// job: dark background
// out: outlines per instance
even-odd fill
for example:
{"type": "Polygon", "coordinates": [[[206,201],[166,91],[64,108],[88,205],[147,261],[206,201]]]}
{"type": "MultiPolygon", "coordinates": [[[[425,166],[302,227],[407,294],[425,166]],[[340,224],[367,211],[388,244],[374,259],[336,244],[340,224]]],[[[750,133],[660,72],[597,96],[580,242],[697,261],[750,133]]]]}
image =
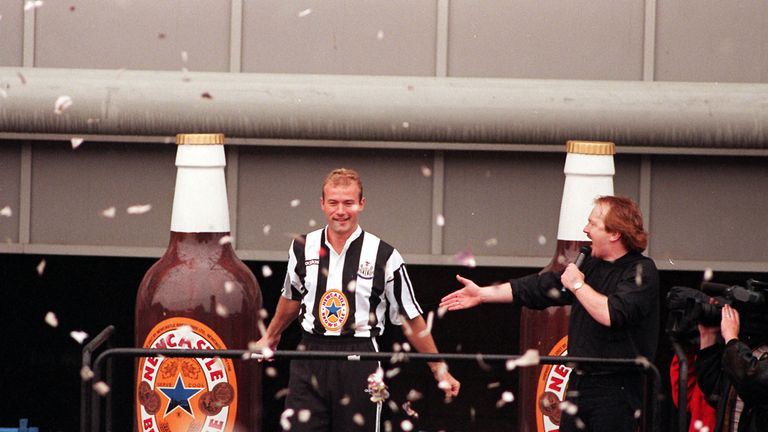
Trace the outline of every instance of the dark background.
{"type": "MultiPolygon", "coordinates": [[[[93,337],[108,325],[114,325],[113,346],[133,347],[134,307],[135,297],[141,278],[156,259],[112,257],[51,256],[0,254],[0,278],[2,338],[0,427],[17,426],[19,418],[29,418],[31,426],[38,426],[42,432],[77,431],[80,425],[81,347],[68,333],[73,330],[83,330],[93,337]],[[60,325],[55,329],[44,322],[47,311],[56,313],[60,325]],[[38,275],[36,268],[43,259],[47,262],[43,274],[38,275]]],[[[484,368],[476,362],[454,362],[450,370],[462,383],[462,393],[447,405],[424,363],[414,362],[399,365],[401,372],[388,381],[393,399],[399,406],[412,388],[424,396],[413,404],[420,418],[409,418],[416,426],[414,430],[475,431],[514,430],[517,402],[496,407],[503,391],[512,391],[517,397],[517,374],[508,372],[500,365],[484,368]]],[[[436,316],[433,332],[441,352],[519,354],[518,341],[519,310],[508,305],[485,305],[472,310],[450,313],[440,320],[436,316]]],[[[458,287],[453,275],[458,273],[484,284],[535,272],[540,269],[479,268],[410,265],[409,272],[424,312],[436,311],[439,298],[458,287]]],[[[114,365],[115,381],[112,391],[115,431],[129,431],[133,421],[132,392],[133,360],[117,360],[114,365]]],[[[263,377],[263,412],[265,432],[280,430],[279,421],[283,401],[274,395],[287,386],[287,363],[271,362],[278,373],[275,378],[263,377]]],[[[272,314],[276,306],[286,267],[285,262],[246,262],[260,282],[266,309],[272,314]],[[261,270],[266,263],[274,274],[266,279],[261,270]]],[[[668,365],[672,355],[662,322],[659,352],[655,363],[662,373],[661,430],[676,431],[674,410],[669,401],[668,365]]],[[[662,302],[669,288],[675,285],[698,287],[704,272],[661,271],[662,302]]],[[[712,281],[744,285],[747,278],[768,279],[767,273],[716,273],[712,281]]],[[[381,351],[391,351],[392,343],[405,340],[398,328],[391,327],[380,343],[381,351]]],[[[294,349],[299,337],[298,327],[295,323],[284,335],[279,349],[294,349]]],[[[395,430],[405,417],[402,411],[395,413],[385,408],[385,417],[394,422],[395,430]]],[[[662,321],[668,312],[662,304],[662,321]]]]}

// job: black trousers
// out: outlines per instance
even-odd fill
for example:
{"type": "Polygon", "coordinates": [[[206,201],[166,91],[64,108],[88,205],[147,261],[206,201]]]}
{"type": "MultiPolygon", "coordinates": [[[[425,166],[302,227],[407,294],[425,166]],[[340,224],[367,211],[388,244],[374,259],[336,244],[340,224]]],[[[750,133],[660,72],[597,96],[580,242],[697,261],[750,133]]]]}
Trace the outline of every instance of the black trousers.
{"type": "MultiPolygon", "coordinates": [[[[382,404],[372,402],[366,390],[368,385],[367,378],[379,368],[379,361],[317,360],[296,359],[291,361],[289,383],[289,392],[285,404],[286,410],[293,410],[293,414],[289,417],[284,413],[284,419],[290,423],[292,432],[328,432],[332,431],[369,432],[376,432],[380,430],[382,404]]],[[[352,351],[367,352],[377,352],[374,340],[369,338],[318,336],[304,333],[301,344],[308,350],[348,352],[352,351]]]]}
{"type": "Polygon", "coordinates": [[[569,414],[568,410],[563,410],[559,432],[633,432],[638,430],[640,401],[642,393],[641,387],[642,381],[635,375],[612,374],[604,375],[578,375],[574,373],[570,378],[566,400],[575,406],[577,413],[569,414]]]}

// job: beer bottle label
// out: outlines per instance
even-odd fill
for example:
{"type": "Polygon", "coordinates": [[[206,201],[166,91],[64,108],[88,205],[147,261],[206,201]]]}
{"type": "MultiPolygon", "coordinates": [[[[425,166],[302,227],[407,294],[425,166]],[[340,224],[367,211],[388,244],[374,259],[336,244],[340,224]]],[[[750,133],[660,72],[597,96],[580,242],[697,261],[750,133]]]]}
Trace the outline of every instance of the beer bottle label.
{"type": "MultiPolygon", "coordinates": [[[[537,428],[538,432],[553,432],[559,430],[561,412],[560,403],[565,400],[566,391],[572,369],[564,365],[558,364],[553,365],[543,365],[539,378],[536,395],[536,414],[537,428]]],[[[565,336],[557,342],[548,355],[551,356],[567,356],[568,336],[565,336]]]]}
{"type": "MultiPolygon", "coordinates": [[[[137,371],[136,406],[137,410],[138,430],[145,432],[233,432],[237,408],[237,384],[232,359],[212,358],[174,358],[162,357],[140,358],[137,371]]],[[[173,317],[160,322],[150,331],[144,343],[143,348],[166,349],[227,349],[220,337],[211,329],[201,322],[189,318],[173,317]]]]}

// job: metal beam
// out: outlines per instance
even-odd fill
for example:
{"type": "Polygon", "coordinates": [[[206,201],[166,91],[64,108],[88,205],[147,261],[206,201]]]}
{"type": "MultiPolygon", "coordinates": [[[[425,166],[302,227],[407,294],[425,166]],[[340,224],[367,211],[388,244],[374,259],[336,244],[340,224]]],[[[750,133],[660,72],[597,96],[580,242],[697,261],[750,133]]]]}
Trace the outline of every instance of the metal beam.
{"type": "Polygon", "coordinates": [[[450,143],[463,142],[511,144],[561,144],[569,139],[608,140],[623,146],[759,149],[768,148],[768,84],[542,80],[459,78],[247,74],[17,68],[0,68],[0,82],[5,84],[8,97],[0,100],[0,130],[6,133],[124,135],[171,136],[180,132],[222,132],[232,138],[437,142],[450,143]],[[69,96],[73,104],[60,114],[54,113],[54,104],[59,96],[69,96]]]}

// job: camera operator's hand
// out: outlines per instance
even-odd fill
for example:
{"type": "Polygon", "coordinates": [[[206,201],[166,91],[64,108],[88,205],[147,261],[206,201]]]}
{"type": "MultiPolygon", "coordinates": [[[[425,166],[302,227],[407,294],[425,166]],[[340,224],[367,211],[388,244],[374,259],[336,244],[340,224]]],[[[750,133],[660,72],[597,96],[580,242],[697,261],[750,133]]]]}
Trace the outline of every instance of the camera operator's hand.
{"type": "Polygon", "coordinates": [[[723,305],[721,324],[721,333],[726,344],[733,339],[737,339],[738,337],[740,325],[738,312],[729,305],[723,305]]]}

